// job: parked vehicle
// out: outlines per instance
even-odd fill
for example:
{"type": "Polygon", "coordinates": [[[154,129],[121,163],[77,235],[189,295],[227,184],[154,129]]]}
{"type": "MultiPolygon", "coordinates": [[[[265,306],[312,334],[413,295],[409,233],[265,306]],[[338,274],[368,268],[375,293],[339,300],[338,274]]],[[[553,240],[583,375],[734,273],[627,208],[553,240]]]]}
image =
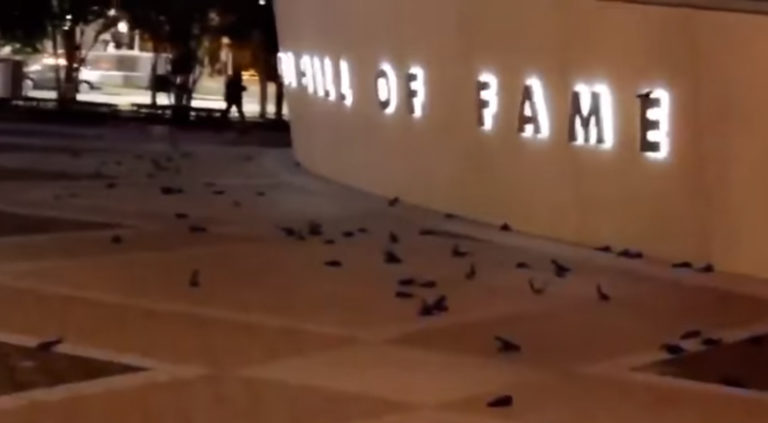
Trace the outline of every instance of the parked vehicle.
{"type": "MultiPolygon", "coordinates": [[[[32,89],[41,90],[56,90],[56,68],[59,67],[60,76],[64,78],[64,60],[59,58],[58,62],[53,58],[44,58],[39,62],[25,68],[25,72],[23,84],[23,92],[26,96],[32,89]]],[[[79,71],[78,88],[78,92],[88,92],[101,87],[98,74],[85,67],[79,71]]]]}
{"type": "MultiPolygon", "coordinates": [[[[93,52],[88,55],[84,66],[80,69],[78,83],[78,92],[82,93],[107,87],[148,89],[151,81],[152,68],[155,58],[153,53],[130,51],[117,51],[115,52],[93,52]]],[[[26,68],[23,88],[25,94],[34,89],[52,90],[56,88],[56,67],[59,67],[62,78],[66,61],[62,58],[45,57],[26,68]]],[[[170,55],[165,54],[158,56],[157,72],[159,76],[166,75],[170,69],[170,55]]]]}

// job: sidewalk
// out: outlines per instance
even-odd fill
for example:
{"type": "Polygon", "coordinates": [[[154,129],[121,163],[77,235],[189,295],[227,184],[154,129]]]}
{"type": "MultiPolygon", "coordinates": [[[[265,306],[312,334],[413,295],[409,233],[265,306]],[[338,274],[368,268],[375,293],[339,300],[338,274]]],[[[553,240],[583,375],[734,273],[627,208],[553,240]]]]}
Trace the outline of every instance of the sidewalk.
{"type": "MultiPolygon", "coordinates": [[[[128,108],[134,104],[151,104],[151,92],[147,90],[111,87],[106,88],[78,94],[78,100],[88,102],[111,104],[121,107],[128,108]]],[[[226,105],[222,94],[217,94],[213,87],[204,87],[195,93],[192,106],[198,108],[224,109],[226,105]]],[[[244,99],[243,106],[246,116],[251,117],[258,116],[261,109],[259,103],[260,92],[258,84],[249,84],[244,99]]],[[[275,112],[275,86],[270,84],[268,93],[267,114],[272,117],[275,112]]],[[[29,93],[32,98],[55,99],[55,92],[50,90],[34,90],[29,93]]],[[[166,93],[158,93],[157,100],[159,105],[166,105],[172,102],[166,93]]],[[[289,109],[284,105],[284,117],[289,118],[289,109]]]]}
{"type": "MultiPolygon", "coordinates": [[[[669,357],[658,346],[693,328],[730,342],[768,331],[768,283],[741,276],[672,270],[668,263],[623,260],[610,255],[507,232],[406,205],[388,207],[387,200],[363,194],[312,175],[294,163],[290,150],[245,147],[236,134],[151,136],[141,130],[118,128],[120,135],[30,139],[0,139],[0,168],[88,175],[97,169],[114,179],[34,178],[0,182],[0,208],[6,212],[116,225],[107,228],[37,223],[26,235],[0,236],[0,341],[23,344],[59,336],[65,339],[60,351],[149,369],[145,371],[0,397],[0,422],[153,423],[157,422],[382,423],[649,423],[722,423],[759,422],[768,418],[768,394],[632,370],[669,357]],[[429,317],[420,316],[421,297],[431,301],[445,294],[449,311],[429,317]],[[522,346],[520,354],[498,354],[494,337],[508,337],[522,346]],[[488,409],[486,402],[505,393],[515,396],[512,408],[488,409]],[[399,279],[436,280],[436,287],[397,287],[399,279]],[[553,276],[551,258],[574,269],[565,279],[553,276]],[[303,241],[283,236],[280,227],[300,228],[309,238],[303,241]],[[399,265],[386,265],[382,257],[389,248],[404,261],[399,265]],[[322,223],[323,236],[308,236],[307,221],[322,223]],[[464,259],[450,256],[455,243],[471,254],[464,259]],[[610,302],[597,301],[597,283],[613,298],[610,302]],[[182,195],[161,195],[163,187],[183,188],[182,195]],[[200,287],[189,287],[190,275],[198,269],[200,287]],[[530,278],[547,293],[536,296],[529,287],[530,278]],[[439,229],[440,236],[418,235],[425,228],[439,229]],[[414,294],[414,299],[395,299],[397,290],[414,294]],[[472,281],[465,277],[472,263],[478,273],[472,281]],[[190,233],[190,225],[203,226],[208,233],[190,233]],[[324,266],[329,260],[340,260],[342,268],[324,266]],[[398,244],[390,244],[390,232],[397,233],[398,244]],[[119,233],[123,243],[110,242],[119,233]],[[532,268],[518,269],[520,261],[532,268]]],[[[705,350],[696,339],[679,343],[692,351],[705,350]]],[[[740,362],[720,363],[724,377],[740,362]]]]}

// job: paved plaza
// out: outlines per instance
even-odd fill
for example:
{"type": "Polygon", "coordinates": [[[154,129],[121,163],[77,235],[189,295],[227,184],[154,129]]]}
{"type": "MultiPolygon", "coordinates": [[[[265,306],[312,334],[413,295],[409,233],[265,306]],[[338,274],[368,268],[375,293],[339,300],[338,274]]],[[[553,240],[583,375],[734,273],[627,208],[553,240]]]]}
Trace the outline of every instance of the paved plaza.
{"type": "Polygon", "coordinates": [[[658,346],[674,342],[693,354],[706,348],[696,339],[679,341],[680,334],[695,329],[727,343],[768,332],[768,282],[742,276],[677,269],[653,257],[630,261],[589,248],[562,244],[482,224],[388,200],[343,187],[301,168],[288,148],[262,147],[288,135],[264,131],[211,133],[128,125],[110,128],[0,126],[0,210],[18,225],[0,225],[0,341],[25,346],[61,336],[64,342],[50,354],[70,354],[144,369],[0,396],[0,422],[155,423],[503,423],[754,423],[768,420],[768,393],[714,383],[701,383],[636,370],[670,356],[658,346]],[[447,310],[422,317],[422,299],[431,303],[444,294],[447,310]],[[495,335],[511,339],[522,348],[519,353],[498,353],[495,335]],[[512,407],[488,408],[485,403],[504,394],[515,398],[512,407]],[[573,269],[561,278],[553,273],[552,259],[573,269]],[[401,264],[386,264],[387,250],[401,258],[401,264]],[[595,291],[598,283],[612,300],[600,301],[595,291]],[[452,256],[455,245],[468,257],[452,256]],[[286,237],[288,227],[302,233],[286,237]]]}

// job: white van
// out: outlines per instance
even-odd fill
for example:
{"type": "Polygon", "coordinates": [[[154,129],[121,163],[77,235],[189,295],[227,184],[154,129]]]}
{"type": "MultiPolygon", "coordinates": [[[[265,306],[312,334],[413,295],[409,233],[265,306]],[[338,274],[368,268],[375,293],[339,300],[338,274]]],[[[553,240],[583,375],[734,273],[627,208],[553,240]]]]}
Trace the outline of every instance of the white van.
{"type": "MultiPolygon", "coordinates": [[[[131,51],[117,51],[113,52],[91,52],[86,59],[85,65],[81,70],[81,79],[85,81],[95,81],[96,86],[107,86],[146,89],[150,86],[154,58],[154,53],[131,51]]],[[[157,75],[162,75],[170,72],[170,54],[161,54],[158,59],[157,75]]]]}

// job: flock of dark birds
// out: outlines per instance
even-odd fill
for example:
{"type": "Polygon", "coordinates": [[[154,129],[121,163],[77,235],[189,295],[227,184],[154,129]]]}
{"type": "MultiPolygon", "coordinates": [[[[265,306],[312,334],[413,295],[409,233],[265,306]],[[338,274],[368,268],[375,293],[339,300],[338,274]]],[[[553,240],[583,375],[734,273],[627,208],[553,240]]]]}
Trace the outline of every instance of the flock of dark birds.
{"type": "MultiPolygon", "coordinates": [[[[438,282],[433,280],[420,280],[410,277],[397,280],[394,298],[406,300],[420,299],[417,315],[423,317],[433,317],[450,311],[447,295],[442,294],[429,298],[421,294],[438,288],[438,282]]],[[[284,226],[279,228],[285,237],[299,241],[306,241],[311,238],[319,239],[326,245],[334,245],[337,241],[332,237],[327,237],[323,225],[315,221],[310,221],[303,227],[284,226]]],[[[188,152],[179,159],[170,155],[158,158],[135,155],[135,160],[149,160],[153,170],[146,174],[146,178],[151,180],[161,173],[181,174],[181,167],[177,161],[190,157],[188,152]]],[[[400,234],[389,231],[382,257],[383,264],[394,266],[402,265],[404,260],[395,249],[401,241],[400,234]]],[[[471,260],[473,254],[457,243],[450,249],[450,256],[458,260],[470,259],[462,279],[473,282],[478,276],[478,265],[471,260]]],[[[681,341],[699,340],[703,347],[719,347],[724,341],[720,338],[705,336],[701,330],[690,330],[680,336],[681,341]]],[[[501,354],[521,354],[524,347],[507,337],[496,335],[493,339],[496,345],[496,351],[501,354]]],[[[642,251],[627,249],[616,250],[606,245],[594,250],[629,260],[639,260],[645,257],[642,251]]],[[[549,264],[554,278],[565,279],[573,272],[571,267],[556,259],[551,259],[549,264]]],[[[697,267],[689,261],[672,264],[675,269],[684,269],[704,273],[713,273],[716,267],[709,263],[697,267]]],[[[532,277],[527,280],[530,291],[535,296],[545,296],[550,284],[532,277]]],[[[512,407],[515,401],[512,395],[505,394],[489,400],[486,405],[492,408],[512,407]]],[[[671,356],[681,356],[689,351],[679,343],[665,343],[659,348],[671,356]]],[[[64,339],[61,337],[41,342],[35,346],[36,350],[50,352],[63,343],[64,339]]],[[[187,286],[192,289],[200,289],[202,285],[200,269],[192,269],[187,286]]],[[[610,303],[613,299],[601,284],[596,284],[595,289],[596,300],[601,303],[610,303]]],[[[159,191],[162,196],[176,196],[185,194],[184,188],[175,186],[160,186],[159,191]]],[[[341,237],[348,239],[368,234],[368,228],[362,227],[341,232],[341,237]]],[[[214,182],[205,182],[204,186],[211,189],[211,195],[220,196],[226,195],[226,190],[218,188],[214,182]]],[[[419,236],[442,236],[444,232],[429,227],[419,230],[419,236]]],[[[203,234],[209,231],[204,225],[190,224],[187,230],[193,234],[203,234]]],[[[341,260],[331,259],[324,263],[325,267],[337,269],[345,266],[341,260]]],[[[173,216],[177,221],[188,221],[192,217],[186,212],[177,212],[173,216]]],[[[121,235],[113,235],[110,240],[111,244],[120,245],[126,242],[121,235]]],[[[514,266],[520,270],[532,270],[531,264],[520,261],[514,266]]],[[[402,203],[399,197],[388,200],[388,207],[396,207],[402,203]]],[[[507,222],[498,227],[501,232],[515,232],[507,222]]],[[[112,190],[118,187],[116,180],[105,183],[105,189],[112,190]]],[[[443,216],[447,219],[457,219],[455,215],[448,213],[443,216]]],[[[741,386],[739,381],[729,381],[729,386],[741,386]]],[[[238,208],[243,204],[235,199],[232,206],[238,208]]],[[[262,190],[256,193],[260,198],[266,195],[262,190]]],[[[122,166],[122,161],[113,161],[113,165],[122,166]]]]}
{"type": "MultiPolygon", "coordinates": [[[[419,299],[420,303],[417,309],[417,315],[421,317],[433,317],[449,311],[448,298],[443,293],[431,299],[419,293],[439,287],[435,280],[420,280],[410,277],[397,280],[394,298],[404,300],[419,299]]],[[[289,226],[284,226],[279,228],[284,236],[292,240],[305,241],[311,238],[322,238],[326,236],[323,225],[315,221],[308,221],[306,228],[289,226]]],[[[396,248],[402,237],[393,231],[389,231],[383,253],[382,260],[385,265],[401,265],[406,261],[397,253],[396,248]]],[[[690,330],[681,335],[680,340],[685,341],[700,338],[701,345],[710,348],[720,346],[723,342],[722,338],[705,337],[701,330],[690,330]]],[[[493,338],[497,346],[497,352],[503,354],[520,354],[523,350],[522,346],[507,337],[497,335],[493,338]]],[[[603,246],[593,249],[601,253],[614,254],[618,257],[631,260],[637,260],[645,258],[643,251],[628,249],[615,250],[610,246],[603,246]]],[[[572,267],[554,258],[549,261],[550,270],[555,278],[566,279],[573,271],[572,267]]],[[[698,268],[688,261],[672,264],[674,269],[686,269],[702,273],[711,273],[715,271],[714,265],[707,263],[698,268]]],[[[514,406],[513,395],[505,394],[487,401],[487,406],[491,408],[502,408],[514,406]]],[[[530,292],[537,297],[545,295],[549,286],[549,282],[540,282],[532,276],[528,281],[530,292]]],[[[460,260],[469,259],[473,256],[472,252],[463,248],[459,243],[454,243],[450,251],[450,257],[460,260]]],[[[659,348],[671,356],[679,356],[688,352],[684,347],[676,343],[665,343],[659,348]]],[[[602,284],[596,284],[595,289],[596,300],[601,303],[609,303],[614,299],[602,284]]],[[[478,268],[476,263],[471,261],[463,275],[463,280],[472,281],[478,277],[478,268]]],[[[448,233],[436,229],[425,228],[418,231],[419,236],[440,236],[448,233]]],[[[344,238],[350,238],[369,232],[365,227],[360,229],[341,232],[344,238]]],[[[342,260],[332,259],[323,263],[327,267],[337,269],[344,267],[342,260]]],[[[529,270],[533,268],[531,264],[523,261],[515,263],[518,270],[529,270]]],[[[399,197],[388,200],[388,207],[397,207],[402,203],[399,197]]],[[[507,222],[498,227],[501,232],[515,232],[507,222]]],[[[336,243],[334,238],[325,238],[323,242],[328,246],[336,243]]],[[[444,214],[445,219],[457,219],[454,214],[444,214]]]]}

